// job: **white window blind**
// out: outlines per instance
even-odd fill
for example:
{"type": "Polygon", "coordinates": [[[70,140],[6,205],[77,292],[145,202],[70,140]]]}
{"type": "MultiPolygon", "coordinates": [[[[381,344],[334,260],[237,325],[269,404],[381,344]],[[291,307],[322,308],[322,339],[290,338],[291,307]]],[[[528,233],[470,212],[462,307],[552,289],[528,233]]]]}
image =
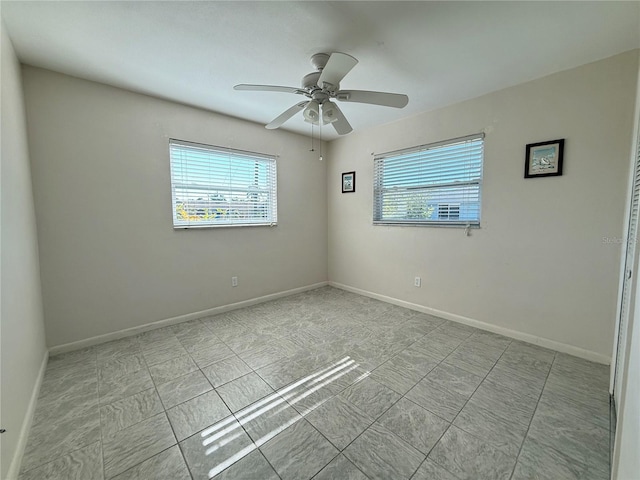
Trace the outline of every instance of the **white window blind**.
{"type": "Polygon", "coordinates": [[[377,155],[374,158],[374,185],[373,218],[374,224],[425,225],[480,225],[480,215],[484,133],[377,155]]]}
{"type": "Polygon", "coordinates": [[[187,228],[221,226],[276,225],[277,221],[277,177],[275,157],[257,153],[240,151],[227,148],[199,144],[171,139],[169,144],[174,228],[187,228]]]}
{"type": "Polygon", "coordinates": [[[438,205],[438,218],[443,219],[450,220],[459,219],[460,211],[460,204],[454,204],[442,203],[438,205]]]}

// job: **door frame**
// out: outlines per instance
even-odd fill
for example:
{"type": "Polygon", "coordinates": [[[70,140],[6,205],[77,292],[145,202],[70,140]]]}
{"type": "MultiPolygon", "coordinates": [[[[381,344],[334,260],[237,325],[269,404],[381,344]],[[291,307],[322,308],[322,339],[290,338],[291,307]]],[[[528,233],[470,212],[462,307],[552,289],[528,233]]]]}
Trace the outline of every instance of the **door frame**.
{"type": "MultiPolygon", "coordinates": [[[[615,388],[616,370],[620,330],[625,278],[629,261],[627,257],[627,244],[630,234],[631,212],[633,201],[634,187],[636,175],[640,174],[637,170],[640,170],[640,69],[638,75],[638,84],[636,94],[636,106],[634,114],[634,123],[628,185],[625,212],[625,219],[623,237],[625,241],[622,245],[623,249],[621,252],[619,280],[612,354],[610,368],[610,375],[609,394],[613,397],[615,388]]],[[[628,317],[626,324],[628,335],[629,318],[633,315],[637,284],[637,268],[640,245],[636,245],[634,252],[634,258],[630,259],[630,263],[632,271],[631,282],[629,289],[630,300],[626,313],[628,317]]],[[[636,226],[637,231],[640,231],[640,217],[636,226]]],[[[614,404],[617,408],[617,403],[620,399],[614,398],[614,404]]],[[[624,371],[624,362],[620,366],[624,371]]]]}

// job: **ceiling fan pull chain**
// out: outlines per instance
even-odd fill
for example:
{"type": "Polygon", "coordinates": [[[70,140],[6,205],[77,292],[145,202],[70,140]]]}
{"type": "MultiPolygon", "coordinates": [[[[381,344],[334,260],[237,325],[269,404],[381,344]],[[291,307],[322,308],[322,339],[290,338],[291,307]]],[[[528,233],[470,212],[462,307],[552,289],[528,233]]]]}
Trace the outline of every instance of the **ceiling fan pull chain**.
{"type": "Polygon", "coordinates": [[[321,161],[323,160],[322,151],[322,122],[320,122],[318,123],[319,129],[319,149],[320,153],[319,160],[321,161]]]}
{"type": "Polygon", "coordinates": [[[313,124],[311,124],[311,147],[310,152],[314,152],[314,131],[313,124]]]}

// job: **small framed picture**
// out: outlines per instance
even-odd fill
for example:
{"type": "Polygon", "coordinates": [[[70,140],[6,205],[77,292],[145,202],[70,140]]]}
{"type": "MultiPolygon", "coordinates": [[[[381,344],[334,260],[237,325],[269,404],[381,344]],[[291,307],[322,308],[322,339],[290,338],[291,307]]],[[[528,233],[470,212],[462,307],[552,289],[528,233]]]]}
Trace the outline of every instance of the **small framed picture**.
{"type": "Polygon", "coordinates": [[[351,193],[355,192],[356,183],[355,185],[356,177],[356,171],[351,171],[353,172],[348,172],[342,173],[342,193],[351,193]]]}
{"type": "Polygon", "coordinates": [[[525,178],[543,177],[550,176],[562,176],[564,139],[543,142],[530,144],[526,144],[525,178]]]}

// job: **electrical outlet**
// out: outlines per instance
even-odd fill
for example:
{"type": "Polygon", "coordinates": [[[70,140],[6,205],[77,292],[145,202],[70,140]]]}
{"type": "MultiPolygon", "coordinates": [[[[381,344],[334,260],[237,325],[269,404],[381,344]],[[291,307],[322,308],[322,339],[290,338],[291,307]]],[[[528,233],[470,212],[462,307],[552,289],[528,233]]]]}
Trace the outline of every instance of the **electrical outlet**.
{"type": "Polygon", "coordinates": [[[231,280],[232,287],[237,287],[238,285],[238,278],[237,276],[233,276],[231,280]]]}
{"type": "Polygon", "coordinates": [[[421,285],[421,277],[417,276],[414,280],[414,286],[416,287],[420,287],[421,285]]]}

